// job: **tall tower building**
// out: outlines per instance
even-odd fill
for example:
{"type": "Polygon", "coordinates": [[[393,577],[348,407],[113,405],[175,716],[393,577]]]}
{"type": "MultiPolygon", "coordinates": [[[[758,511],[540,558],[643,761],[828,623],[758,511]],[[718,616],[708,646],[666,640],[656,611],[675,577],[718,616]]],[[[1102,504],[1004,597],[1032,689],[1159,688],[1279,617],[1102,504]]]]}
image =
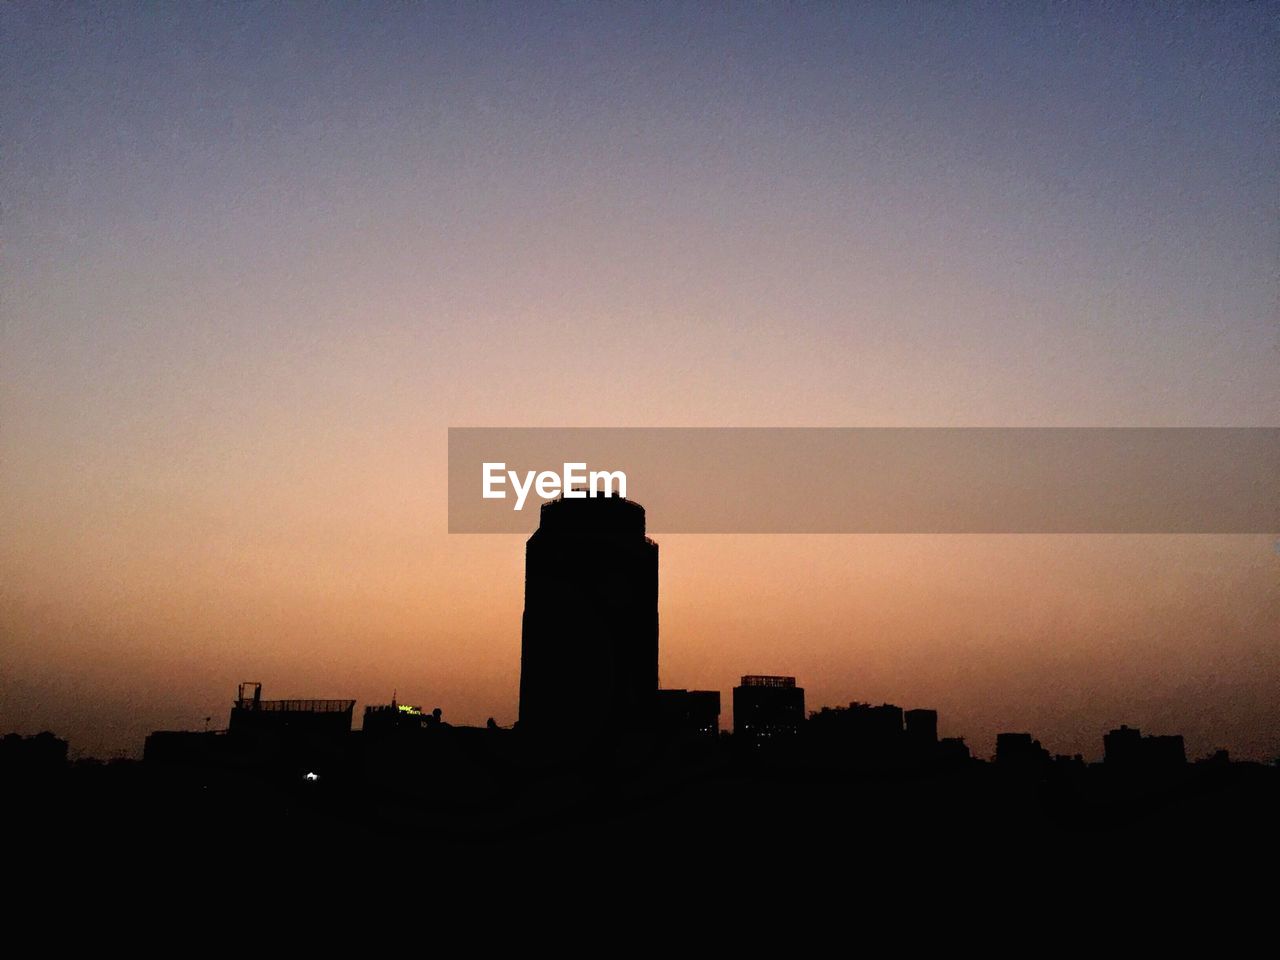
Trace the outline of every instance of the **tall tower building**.
{"type": "Polygon", "coordinates": [[[644,507],[622,497],[558,498],[541,505],[540,525],[527,542],[519,709],[520,727],[531,735],[580,742],[624,736],[650,722],[658,683],[658,545],[646,536],[644,507]]]}

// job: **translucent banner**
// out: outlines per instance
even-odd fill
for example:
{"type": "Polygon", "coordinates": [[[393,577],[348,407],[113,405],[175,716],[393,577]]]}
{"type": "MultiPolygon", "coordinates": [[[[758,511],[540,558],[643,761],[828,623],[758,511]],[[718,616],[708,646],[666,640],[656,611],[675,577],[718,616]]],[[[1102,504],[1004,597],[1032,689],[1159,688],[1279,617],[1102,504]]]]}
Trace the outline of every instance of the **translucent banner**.
{"type": "Polygon", "coordinates": [[[450,428],[449,433],[449,531],[457,533],[528,533],[537,527],[540,504],[560,496],[623,496],[643,504],[650,533],[1275,533],[1280,530],[1280,428],[450,428]]]}

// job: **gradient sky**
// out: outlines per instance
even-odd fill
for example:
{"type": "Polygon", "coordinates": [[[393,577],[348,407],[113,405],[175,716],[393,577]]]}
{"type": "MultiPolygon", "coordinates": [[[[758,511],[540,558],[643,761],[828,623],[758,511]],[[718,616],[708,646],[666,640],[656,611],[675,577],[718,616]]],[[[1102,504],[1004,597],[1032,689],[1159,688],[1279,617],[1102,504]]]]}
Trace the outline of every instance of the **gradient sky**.
{"type": "MultiPolygon", "coordinates": [[[[516,717],[523,540],[446,534],[447,426],[1274,426],[1280,423],[1280,4],[747,5],[27,4],[0,8],[3,268],[0,274],[0,730],[54,729],[87,754],[137,753],[148,730],[223,725],[237,680],[263,680],[265,695],[416,701],[459,723],[516,717]]],[[[1273,537],[674,536],[661,538],[662,683],[727,691],[743,672],[796,673],[813,707],[859,699],[939,708],[941,729],[989,755],[997,730],[1032,730],[1051,751],[1100,755],[1102,731],[1121,722],[1187,735],[1193,757],[1221,745],[1253,758],[1280,755],[1280,555],[1273,537]]]]}

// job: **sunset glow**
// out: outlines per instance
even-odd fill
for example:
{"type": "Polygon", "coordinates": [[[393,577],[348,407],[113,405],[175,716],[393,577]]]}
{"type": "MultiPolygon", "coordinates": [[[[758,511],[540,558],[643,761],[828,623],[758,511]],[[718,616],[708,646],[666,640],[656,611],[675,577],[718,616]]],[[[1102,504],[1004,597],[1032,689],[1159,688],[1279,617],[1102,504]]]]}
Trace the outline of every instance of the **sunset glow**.
{"type": "MultiPolygon", "coordinates": [[[[368,11],[283,5],[136,7],[16,4],[3,9],[3,265],[0,286],[0,730],[55,730],[82,753],[139,755],[145,734],[224,717],[239,681],[260,679],[272,697],[415,703],[462,724],[517,718],[525,536],[447,533],[447,428],[463,426],[1275,426],[1280,423],[1280,124],[1280,35],[1266,5],[1189,7],[1176,17],[1129,5],[1031,6],[391,5],[368,11]]],[[[1280,531],[1266,535],[657,535],[661,685],[720,692],[729,728],[729,691],[745,673],[795,675],[811,708],[857,700],[937,708],[941,729],[987,757],[999,730],[1032,730],[1051,752],[1100,756],[1102,733],[1120,724],[1184,734],[1190,758],[1220,747],[1257,759],[1280,756],[1280,531]]]]}

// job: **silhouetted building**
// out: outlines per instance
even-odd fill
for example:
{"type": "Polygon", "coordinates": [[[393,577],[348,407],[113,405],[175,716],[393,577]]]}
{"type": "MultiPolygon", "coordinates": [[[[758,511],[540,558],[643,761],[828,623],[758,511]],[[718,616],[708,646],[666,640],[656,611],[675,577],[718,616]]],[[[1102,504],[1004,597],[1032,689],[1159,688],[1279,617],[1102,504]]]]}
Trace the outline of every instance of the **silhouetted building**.
{"type": "Polygon", "coordinates": [[[62,769],[66,765],[68,746],[67,741],[57,737],[51,732],[45,731],[33,736],[23,736],[11,733],[0,738],[0,770],[7,775],[42,775],[62,769]]]}
{"type": "Polygon", "coordinates": [[[542,504],[539,527],[527,541],[520,688],[519,718],[522,734],[544,740],[583,742],[650,728],[658,677],[658,544],[645,536],[645,514],[642,505],[621,497],[561,498],[542,504]]]}
{"type": "Polygon", "coordinates": [[[1061,775],[1082,775],[1087,768],[1083,755],[1078,753],[1073,755],[1053,755],[1052,762],[1055,773],[1061,775]]]}
{"type": "Polygon", "coordinates": [[[145,738],[143,758],[144,762],[150,764],[207,766],[222,762],[227,758],[227,740],[224,731],[193,732],[189,731],[154,731],[145,738]]]}
{"type": "Polygon", "coordinates": [[[926,744],[931,746],[937,742],[937,711],[928,709],[914,709],[905,711],[904,715],[906,736],[912,744],[926,744]]]}
{"type": "Polygon", "coordinates": [[[1143,736],[1139,729],[1122,725],[1104,735],[1104,762],[1108,769],[1127,771],[1147,771],[1174,769],[1186,765],[1184,740],[1181,735],[1159,736],[1143,736]]]}
{"type": "Polygon", "coordinates": [[[937,711],[929,709],[912,709],[904,712],[904,729],[902,739],[905,757],[910,763],[918,766],[934,764],[938,758],[937,724],[938,718],[937,711]]]}
{"type": "Polygon", "coordinates": [[[399,703],[394,699],[390,704],[366,706],[363,714],[362,729],[366,735],[379,736],[407,732],[419,731],[442,722],[442,713],[438,707],[432,713],[425,713],[420,706],[399,703]]]}
{"type": "Polygon", "coordinates": [[[362,732],[354,735],[353,758],[365,782],[378,788],[416,793],[429,792],[437,800],[455,791],[473,789],[481,770],[509,751],[511,731],[500,728],[492,721],[484,727],[457,726],[444,722],[442,712],[438,707],[428,713],[419,706],[400,703],[393,698],[390,704],[370,705],[365,708],[362,732]]]}
{"type": "Polygon", "coordinates": [[[890,704],[883,704],[879,706],[872,706],[864,704],[855,704],[850,707],[868,741],[884,749],[892,749],[899,745],[904,730],[904,712],[901,707],[890,704]]]}
{"type": "Polygon", "coordinates": [[[948,766],[959,766],[970,763],[972,759],[970,751],[963,737],[947,737],[938,741],[937,759],[939,763],[948,766]]]}
{"type": "Polygon", "coordinates": [[[845,707],[825,707],[811,715],[810,722],[816,732],[820,732],[826,739],[837,739],[861,752],[874,749],[881,752],[894,749],[900,745],[903,732],[903,709],[895,705],[883,704],[878,706],[856,701],[845,707]]]}
{"type": "Polygon", "coordinates": [[[261,683],[241,683],[239,694],[232,708],[228,731],[233,735],[267,735],[300,738],[342,738],[351,731],[355,700],[336,699],[261,700],[261,683]],[[250,688],[253,696],[245,695],[250,688]]]}
{"type": "Polygon", "coordinates": [[[720,691],[693,691],[681,689],[662,689],[656,693],[656,714],[659,731],[664,737],[715,743],[719,735],[720,691]]]}
{"type": "Polygon", "coordinates": [[[290,768],[323,766],[327,769],[343,760],[350,738],[355,700],[348,699],[262,700],[260,683],[242,683],[230,716],[227,751],[241,762],[275,768],[282,772],[290,768]]]}
{"type": "Polygon", "coordinates": [[[996,755],[995,759],[997,766],[1005,770],[1022,773],[1043,773],[1053,761],[1049,751],[1043,748],[1038,740],[1033,739],[1032,734],[1011,732],[997,734],[996,755]]]}
{"type": "Polygon", "coordinates": [[[904,712],[901,707],[891,704],[874,705],[855,701],[844,707],[825,707],[811,714],[806,725],[806,737],[812,749],[827,762],[847,763],[874,768],[926,763],[932,760],[936,735],[936,711],[911,711],[915,741],[909,741],[904,730],[904,712]]]}
{"type": "MultiPolygon", "coordinates": [[[[1196,761],[1196,765],[1202,765],[1216,767],[1227,767],[1230,763],[1230,754],[1228,750],[1224,749],[1217,749],[1207,756],[1196,761]]],[[[1273,761],[1274,766],[1280,767],[1280,757],[1273,761]]]]}
{"type": "Polygon", "coordinates": [[[1104,735],[1104,762],[1109,766],[1136,766],[1140,764],[1141,752],[1141,733],[1139,729],[1122,725],[1117,729],[1113,730],[1104,735]]]}
{"type": "Polygon", "coordinates": [[[1144,758],[1149,766],[1159,768],[1172,768],[1186,765],[1186,757],[1184,741],[1182,735],[1154,735],[1144,737],[1144,758]]]}
{"type": "Polygon", "coordinates": [[[734,735],[747,743],[759,745],[795,736],[804,720],[804,689],[796,686],[795,677],[749,675],[741,677],[741,684],[733,689],[734,721],[734,735]]]}

